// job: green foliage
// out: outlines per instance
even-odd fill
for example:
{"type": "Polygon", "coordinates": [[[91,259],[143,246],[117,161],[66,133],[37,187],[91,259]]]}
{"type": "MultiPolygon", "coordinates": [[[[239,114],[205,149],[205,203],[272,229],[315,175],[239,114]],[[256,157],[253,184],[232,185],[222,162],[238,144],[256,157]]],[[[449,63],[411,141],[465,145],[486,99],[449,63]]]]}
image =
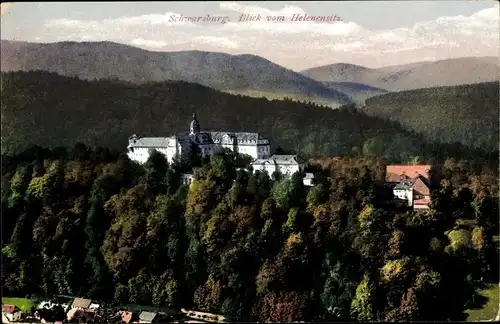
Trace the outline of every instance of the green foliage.
{"type": "MultiPolygon", "coordinates": [[[[18,153],[30,145],[43,145],[52,148],[63,146],[71,147],[78,143],[90,146],[103,146],[122,151],[126,148],[128,137],[134,133],[144,136],[156,136],[160,134],[186,132],[193,109],[197,111],[203,130],[252,131],[262,133],[277,147],[315,157],[365,154],[369,156],[375,154],[386,156],[396,162],[406,161],[415,156],[420,156],[423,161],[450,156],[483,156],[483,160],[494,159],[497,155],[471,150],[459,144],[443,146],[425,141],[421,135],[403,129],[399,123],[368,116],[359,111],[354,112],[343,109],[334,110],[315,104],[253,98],[231,95],[198,85],[180,82],[164,82],[135,85],[109,80],[86,81],[40,71],[28,72],[2,73],[1,120],[2,132],[1,145],[3,153],[18,153]],[[238,118],[234,118],[234,107],[238,107],[238,118]]],[[[182,158],[180,164],[202,165],[197,152],[193,149],[191,156],[182,158]]],[[[89,154],[83,146],[69,153],[77,160],[89,154]]],[[[427,118],[428,114],[418,114],[433,122],[436,118],[427,118]]],[[[454,122],[456,118],[447,118],[445,123],[454,122]]],[[[498,145],[493,145],[490,149],[497,151],[498,145]]],[[[463,118],[457,125],[465,125],[463,118]]],[[[443,133],[451,128],[445,126],[443,133]]],[[[460,138],[454,135],[445,137],[460,138]]]]}
{"type": "Polygon", "coordinates": [[[301,173],[272,180],[266,173],[237,170],[246,158],[224,153],[213,156],[194,170],[195,180],[191,186],[180,185],[178,177],[186,166],[178,161],[168,165],[162,156],[155,154],[143,167],[133,163],[125,156],[78,145],[67,154],[60,150],[47,151],[34,148],[21,154],[3,158],[3,196],[2,287],[8,296],[71,294],[104,301],[112,304],[135,303],[159,306],[192,308],[224,314],[234,321],[347,321],[460,320],[481,280],[497,281],[498,252],[492,238],[493,217],[486,210],[497,202],[496,173],[485,168],[479,171],[448,161],[433,195],[432,209],[425,212],[409,212],[381,199],[383,190],[378,185],[385,167],[381,161],[362,158],[339,158],[319,163],[316,170],[318,185],[305,188],[301,173]]]}
{"type": "Polygon", "coordinates": [[[397,280],[399,278],[404,275],[407,266],[405,260],[403,259],[399,259],[397,260],[391,260],[387,262],[381,270],[381,275],[382,279],[384,282],[388,282],[393,280],[397,280]]]}
{"type": "Polygon", "coordinates": [[[451,230],[447,235],[450,241],[449,249],[450,248],[452,252],[461,248],[466,248],[470,246],[471,242],[471,237],[470,232],[464,229],[460,229],[458,230],[451,230]]]}
{"type": "Polygon", "coordinates": [[[352,301],[351,306],[351,317],[359,321],[369,321],[373,320],[372,294],[371,289],[370,281],[367,275],[365,274],[361,283],[357,286],[355,295],[352,301]]]}
{"type": "Polygon", "coordinates": [[[32,307],[34,306],[33,301],[27,298],[4,297],[3,297],[2,298],[2,303],[5,304],[14,305],[18,307],[24,312],[28,312],[31,311],[32,307]]]}

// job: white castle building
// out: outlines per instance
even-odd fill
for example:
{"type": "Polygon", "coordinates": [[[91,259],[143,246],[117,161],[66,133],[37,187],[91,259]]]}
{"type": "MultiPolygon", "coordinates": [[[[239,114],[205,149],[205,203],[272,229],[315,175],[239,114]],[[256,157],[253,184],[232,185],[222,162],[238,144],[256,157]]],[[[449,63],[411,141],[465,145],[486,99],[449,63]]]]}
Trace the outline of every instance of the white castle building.
{"type": "Polygon", "coordinates": [[[268,140],[257,133],[239,132],[234,133],[228,132],[209,132],[200,130],[200,124],[196,118],[196,114],[193,114],[193,119],[190,124],[190,133],[179,133],[169,137],[146,137],[142,138],[134,135],[129,138],[128,153],[129,158],[140,163],[145,163],[154,149],[164,154],[170,163],[176,155],[181,156],[189,151],[192,143],[198,146],[201,152],[202,156],[211,155],[221,151],[222,149],[227,148],[235,152],[249,155],[255,159],[268,157],[270,154],[270,144],[268,140]]]}
{"type": "Polygon", "coordinates": [[[193,114],[193,119],[190,124],[190,129],[189,133],[179,133],[169,137],[141,137],[134,135],[129,138],[128,155],[131,160],[141,163],[145,163],[148,159],[151,153],[155,150],[165,155],[168,161],[171,163],[176,155],[181,156],[189,151],[193,143],[200,149],[202,156],[211,155],[221,151],[225,148],[229,149],[234,152],[251,156],[254,160],[252,164],[254,172],[258,170],[267,171],[270,176],[277,171],[283,174],[292,174],[296,172],[304,170],[304,163],[298,159],[296,155],[271,155],[270,141],[257,133],[239,132],[209,132],[200,130],[200,124],[196,118],[196,114],[193,114]]]}

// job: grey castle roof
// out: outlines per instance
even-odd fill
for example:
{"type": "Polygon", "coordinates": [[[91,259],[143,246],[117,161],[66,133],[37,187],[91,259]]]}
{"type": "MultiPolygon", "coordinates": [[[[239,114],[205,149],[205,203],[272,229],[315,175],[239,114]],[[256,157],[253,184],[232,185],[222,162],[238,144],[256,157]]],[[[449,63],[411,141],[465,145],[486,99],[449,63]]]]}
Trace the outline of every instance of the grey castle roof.
{"type": "Polygon", "coordinates": [[[264,144],[269,144],[268,140],[264,137],[257,133],[243,132],[200,132],[196,134],[179,133],[169,137],[139,137],[134,135],[129,138],[131,148],[132,147],[144,147],[148,148],[163,147],[168,147],[170,139],[176,139],[180,142],[189,139],[193,142],[199,144],[221,143],[225,135],[227,135],[231,138],[235,138],[238,145],[256,145],[260,141],[264,141],[264,144]],[[200,137],[204,138],[203,140],[199,140],[200,137]]]}
{"type": "Polygon", "coordinates": [[[214,132],[200,131],[200,124],[196,118],[196,113],[193,114],[193,119],[190,124],[190,130],[195,133],[178,133],[168,137],[140,137],[134,134],[129,139],[129,147],[138,147],[153,148],[160,147],[164,148],[169,147],[170,140],[175,139],[180,142],[183,142],[188,140],[196,144],[215,144],[223,142],[225,136],[229,136],[230,139],[236,139],[237,145],[252,145],[263,144],[268,145],[269,141],[265,138],[257,133],[247,132],[214,132]]]}
{"type": "Polygon", "coordinates": [[[297,165],[302,163],[302,161],[295,155],[274,155],[270,157],[263,159],[258,159],[253,162],[253,164],[262,164],[269,163],[277,165],[297,165]]]}
{"type": "Polygon", "coordinates": [[[393,189],[398,190],[408,190],[412,188],[416,180],[417,179],[407,179],[403,180],[395,185],[393,189]]]}
{"type": "Polygon", "coordinates": [[[238,144],[257,144],[258,141],[267,141],[267,139],[257,133],[245,132],[210,132],[211,137],[214,142],[214,143],[218,143],[222,141],[224,135],[227,135],[232,138],[236,138],[238,144]]]}
{"type": "Polygon", "coordinates": [[[130,146],[141,147],[152,147],[150,148],[159,147],[168,147],[170,138],[166,137],[146,137],[144,138],[138,138],[134,140],[130,143],[132,145],[130,146]]]}

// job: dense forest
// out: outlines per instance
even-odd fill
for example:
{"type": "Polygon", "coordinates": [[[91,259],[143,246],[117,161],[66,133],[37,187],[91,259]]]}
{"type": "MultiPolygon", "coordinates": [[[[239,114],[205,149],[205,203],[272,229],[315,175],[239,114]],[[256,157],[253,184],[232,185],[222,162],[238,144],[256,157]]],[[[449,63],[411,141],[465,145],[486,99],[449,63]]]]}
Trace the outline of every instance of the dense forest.
{"type": "MultiPolygon", "coordinates": [[[[143,136],[169,136],[177,132],[187,132],[192,112],[196,111],[203,131],[238,131],[259,132],[268,138],[274,146],[310,157],[347,156],[384,156],[392,162],[438,159],[443,160],[448,157],[463,158],[476,161],[478,165],[498,157],[498,150],[470,149],[459,143],[445,145],[425,140],[423,135],[404,129],[399,123],[369,116],[348,107],[335,110],[313,104],[299,103],[288,100],[270,100],[231,95],[195,84],[176,82],[162,82],[137,85],[112,80],[86,81],[45,72],[2,73],[1,88],[2,133],[1,142],[2,153],[19,153],[32,144],[50,148],[61,146],[71,147],[80,142],[92,147],[99,146],[125,151],[129,135],[136,134],[143,136]]],[[[464,120],[458,120],[456,125],[460,125],[464,120]]]]}
{"type": "MultiPolygon", "coordinates": [[[[498,168],[471,169],[466,161],[448,159],[432,168],[431,209],[427,212],[414,212],[393,204],[389,198],[393,194],[382,185],[386,160],[378,158],[345,157],[311,162],[317,181],[314,187],[305,187],[299,172],[290,178],[258,172],[254,174],[238,169],[240,159],[230,153],[222,153],[201,161],[196,155],[168,164],[163,155],[154,152],[145,165],[139,166],[120,153],[101,148],[90,149],[81,143],[70,150],[33,147],[19,154],[2,155],[2,284],[4,295],[76,295],[109,302],[147,304],[194,308],[223,314],[235,320],[283,321],[302,320],[372,321],[463,320],[463,310],[477,302],[474,291],[487,282],[498,282],[498,248],[492,239],[498,232],[498,168]],[[180,173],[195,166],[195,182],[189,187],[180,184],[180,173]]],[[[60,96],[69,96],[59,88],[60,96]]]]}
{"type": "Polygon", "coordinates": [[[487,150],[498,150],[499,117],[498,113],[499,97],[499,81],[475,84],[444,87],[439,87],[389,93],[367,99],[364,111],[369,114],[401,122],[405,127],[424,134],[427,139],[435,141],[448,142],[458,141],[470,146],[483,148],[487,150]]]}

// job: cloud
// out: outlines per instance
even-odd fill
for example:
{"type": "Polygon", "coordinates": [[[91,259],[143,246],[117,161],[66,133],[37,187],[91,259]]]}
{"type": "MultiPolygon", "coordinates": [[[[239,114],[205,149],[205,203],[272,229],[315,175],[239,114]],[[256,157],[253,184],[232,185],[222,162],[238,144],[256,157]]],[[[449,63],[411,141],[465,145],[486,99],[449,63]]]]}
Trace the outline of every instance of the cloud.
{"type": "Polygon", "coordinates": [[[343,21],[328,22],[314,21],[289,21],[293,15],[303,15],[307,14],[303,9],[297,6],[284,5],[281,9],[275,10],[234,2],[224,2],[219,4],[220,16],[229,16],[229,22],[223,24],[221,20],[206,20],[207,15],[195,20],[174,12],[151,14],[100,20],[80,20],[58,19],[47,21],[39,36],[46,41],[51,41],[64,39],[82,41],[107,39],[153,50],[176,51],[196,48],[200,50],[223,51],[233,54],[249,53],[260,55],[290,68],[300,69],[306,67],[302,64],[332,64],[332,59],[348,61],[359,59],[375,64],[388,64],[409,63],[425,57],[435,57],[439,59],[445,59],[450,57],[498,55],[499,45],[499,8],[498,4],[468,16],[448,16],[420,22],[408,27],[372,30],[366,28],[359,22],[348,21],[345,16],[343,21]],[[241,15],[261,15],[261,21],[239,22],[241,15]],[[265,20],[267,16],[284,16],[285,20],[273,22],[265,20]]]}
{"type": "Polygon", "coordinates": [[[239,47],[238,43],[234,41],[228,39],[224,37],[210,36],[198,36],[193,39],[193,43],[198,43],[214,45],[226,48],[230,48],[235,49],[239,47]]]}
{"type": "Polygon", "coordinates": [[[332,35],[349,35],[354,34],[361,30],[360,26],[352,22],[345,23],[341,22],[328,23],[309,21],[290,21],[295,17],[308,14],[304,10],[296,6],[287,6],[278,10],[270,10],[262,7],[245,5],[233,2],[224,2],[220,4],[220,9],[237,13],[232,22],[227,24],[224,28],[242,31],[246,30],[261,31],[276,34],[309,34],[332,35]],[[257,21],[249,22],[240,21],[241,15],[260,15],[261,20],[257,21]]]}
{"type": "Polygon", "coordinates": [[[136,46],[150,48],[160,49],[168,45],[168,43],[164,41],[156,40],[149,40],[140,38],[136,38],[131,41],[131,44],[136,46]]]}
{"type": "Polygon", "coordinates": [[[244,5],[236,2],[222,2],[219,6],[221,10],[225,10],[239,13],[244,14],[259,14],[267,16],[268,15],[279,15],[290,16],[294,14],[305,14],[306,12],[302,9],[300,7],[294,6],[285,5],[284,8],[277,10],[272,10],[265,8],[257,6],[244,5]]]}

